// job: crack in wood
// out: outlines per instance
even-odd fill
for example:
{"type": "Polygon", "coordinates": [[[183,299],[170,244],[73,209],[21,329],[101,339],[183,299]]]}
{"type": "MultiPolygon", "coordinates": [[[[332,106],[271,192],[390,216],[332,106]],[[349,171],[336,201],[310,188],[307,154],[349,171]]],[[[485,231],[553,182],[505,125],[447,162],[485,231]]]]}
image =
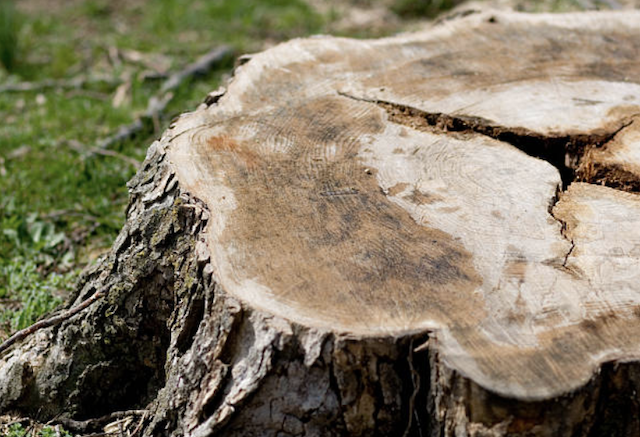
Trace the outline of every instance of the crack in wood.
{"type": "Polygon", "coordinates": [[[573,181],[592,183],[597,180],[598,184],[625,191],[640,191],[640,179],[635,179],[636,183],[619,183],[620,177],[610,177],[602,167],[595,171],[591,179],[583,169],[586,161],[594,149],[602,148],[632,123],[637,115],[632,115],[622,121],[620,126],[612,131],[602,130],[590,133],[545,135],[520,127],[507,127],[494,124],[489,120],[481,117],[458,115],[454,116],[443,113],[432,113],[400,103],[354,96],[338,90],[338,95],[354,100],[375,104],[386,111],[389,121],[418,130],[437,133],[478,134],[512,145],[528,155],[548,162],[558,170],[562,181],[562,187],[550,201],[548,209],[549,215],[561,224],[561,234],[571,245],[564,257],[562,267],[567,268],[568,260],[575,248],[575,242],[566,235],[566,223],[555,216],[553,210],[560,199],[562,194],[573,181]]]}
{"type": "Polygon", "coordinates": [[[562,264],[562,268],[569,270],[567,266],[568,260],[574,250],[576,246],[574,240],[567,235],[567,223],[563,220],[559,218],[553,213],[553,209],[560,199],[560,195],[556,195],[550,204],[549,211],[550,216],[559,223],[560,223],[561,227],[560,232],[563,238],[567,240],[571,244],[569,249],[565,255],[562,264]]]}
{"type": "MultiPolygon", "coordinates": [[[[339,91],[337,95],[354,100],[376,104],[387,112],[389,121],[418,130],[440,133],[476,133],[509,144],[529,155],[547,161],[559,170],[564,191],[572,181],[592,182],[588,180],[583,180],[577,172],[582,164],[583,159],[591,150],[603,147],[618,134],[633,123],[634,118],[640,114],[634,114],[622,120],[620,126],[613,130],[598,130],[588,133],[561,133],[546,135],[521,127],[508,127],[495,124],[489,120],[481,117],[462,115],[453,115],[437,112],[429,112],[410,106],[394,102],[355,96],[339,91]]],[[[635,185],[630,183],[621,184],[603,175],[601,170],[597,175],[598,184],[626,191],[640,191],[640,178],[635,185]]]]}
{"type": "MultiPolygon", "coordinates": [[[[420,375],[415,369],[413,364],[414,344],[414,339],[410,340],[408,355],[407,360],[411,374],[411,380],[413,387],[413,391],[409,398],[409,409],[406,428],[403,434],[403,437],[408,437],[411,431],[413,422],[413,417],[415,410],[415,405],[416,397],[420,389],[420,375]]],[[[420,429],[420,425],[418,416],[416,414],[416,419],[418,423],[418,429],[420,429]]]]}

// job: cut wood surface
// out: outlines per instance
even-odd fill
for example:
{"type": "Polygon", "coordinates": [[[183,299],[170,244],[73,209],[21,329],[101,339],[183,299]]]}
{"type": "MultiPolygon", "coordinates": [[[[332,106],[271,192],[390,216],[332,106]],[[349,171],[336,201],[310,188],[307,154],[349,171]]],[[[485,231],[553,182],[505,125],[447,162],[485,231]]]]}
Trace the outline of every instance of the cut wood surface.
{"type": "Polygon", "coordinates": [[[0,412],[11,410],[83,426],[83,432],[120,410],[149,411],[132,421],[144,436],[277,435],[564,436],[640,435],[640,129],[640,12],[535,15],[487,11],[456,15],[416,33],[376,40],[318,37],[294,40],[245,59],[225,88],[211,94],[195,111],[181,115],[152,147],[130,187],[131,197],[126,224],[110,252],[82,276],[70,309],[44,329],[28,331],[0,355],[0,412]]]}
{"type": "Polygon", "coordinates": [[[565,164],[565,154],[572,157],[594,147],[591,157],[604,169],[597,176],[606,184],[612,166],[623,168],[637,182],[640,143],[630,124],[640,113],[640,47],[638,31],[639,14],[558,16],[480,15],[443,24],[426,32],[376,41],[319,38],[293,41],[256,56],[240,69],[219,103],[182,118],[169,132],[168,155],[186,189],[209,206],[212,216],[205,235],[219,285],[246,303],[305,325],[363,336],[398,335],[432,329],[445,363],[484,387],[510,397],[543,400],[584,385],[603,361],[636,358],[640,352],[640,197],[590,184],[573,185],[563,194],[560,170],[533,154],[565,164]]]}

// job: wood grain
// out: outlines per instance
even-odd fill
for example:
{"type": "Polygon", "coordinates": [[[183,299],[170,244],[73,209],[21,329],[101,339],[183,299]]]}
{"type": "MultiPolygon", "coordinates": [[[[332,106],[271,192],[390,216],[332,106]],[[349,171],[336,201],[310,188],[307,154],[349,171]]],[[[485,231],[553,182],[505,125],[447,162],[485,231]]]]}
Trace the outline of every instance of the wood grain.
{"type": "Polygon", "coordinates": [[[419,33],[374,41],[361,41],[324,37],[292,41],[255,56],[237,70],[225,94],[216,102],[180,118],[165,135],[171,139],[167,154],[182,185],[208,206],[211,214],[206,237],[218,284],[251,306],[301,324],[361,338],[432,331],[443,362],[490,391],[512,398],[534,400],[551,398],[583,386],[604,361],[638,359],[640,331],[640,202],[637,192],[640,157],[636,118],[640,112],[640,12],[535,16],[488,12],[437,25],[419,33]],[[573,182],[564,193],[560,170],[542,158],[554,155],[583,180],[609,186],[573,182]],[[616,185],[622,168],[627,179],[616,185]]]}

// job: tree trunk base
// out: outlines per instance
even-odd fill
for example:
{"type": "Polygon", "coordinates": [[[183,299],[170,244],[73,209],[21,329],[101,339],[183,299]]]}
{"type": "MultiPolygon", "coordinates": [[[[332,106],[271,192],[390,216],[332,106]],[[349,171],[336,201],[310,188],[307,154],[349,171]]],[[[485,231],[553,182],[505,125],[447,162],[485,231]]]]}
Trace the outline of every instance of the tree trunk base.
{"type": "MultiPolygon", "coordinates": [[[[129,185],[131,195],[126,224],[108,254],[82,274],[71,308],[103,289],[106,295],[62,323],[39,331],[0,355],[0,412],[14,411],[69,424],[127,409],[147,409],[139,431],[143,436],[323,436],[327,435],[470,436],[587,436],[640,434],[640,371],[633,332],[638,327],[633,277],[639,254],[614,258],[608,245],[635,241],[636,194],[640,172],[634,164],[640,96],[639,60],[623,54],[631,46],[617,43],[624,80],[592,63],[581,79],[611,84],[612,101],[623,95],[628,104],[573,99],[569,116],[550,120],[540,117],[549,102],[533,99],[516,114],[481,99],[452,85],[464,71],[447,53],[458,33],[470,39],[469,26],[487,38],[523,34],[522,40],[544,41],[562,53],[565,35],[603,42],[608,54],[612,38],[629,41],[638,36],[624,15],[606,14],[603,28],[585,31],[591,16],[532,17],[498,13],[460,18],[417,35],[373,42],[320,39],[297,41],[265,53],[239,70],[227,93],[212,94],[196,112],[184,116],[150,147],[144,164],[129,185]],[[295,205],[313,202],[319,209],[295,217],[304,222],[273,251],[262,248],[264,241],[280,238],[281,223],[262,241],[262,224],[269,224],[265,210],[312,179],[298,171],[302,167],[319,179],[347,177],[344,186],[314,186],[295,205]],[[331,281],[297,282],[307,296],[278,288],[280,271],[295,276],[284,267],[256,266],[285,260],[325,268],[325,254],[337,257],[333,268],[343,290],[331,290],[331,281]],[[447,230],[461,209],[468,213],[460,223],[506,223],[505,211],[520,222],[510,230],[504,252],[484,254],[484,248],[501,243],[503,224],[481,246],[473,224],[455,235],[447,230]],[[317,89],[300,80],[298,58],[281,59],[288,50],[313,59],[312,65],[329,66],[317,89]],[[296,241],[315,238],[312,217],[316,212],[330,218],[338,210],[340,222],[325,221],[331,235],[300,257],[296,241]],[[469,115],[447,114],[448,94],[428,101],[441,88],[463,101],[469,96],[469,115]],[[419,182],[431,181],[441,195],[392,179],[413,172],[416,165],[419,182]],[[258,184],[284,169],[296,174],[298,185],[258,184]],[[469,196],[441,207],[447,187],[464,183],[469,196]],[[221,232],[253,221],[260,225],[230,241],[221,232]],[[479,174],[458,167],[457,155],[486,170],[491,185],[479,174]],[[412,95],[397,77],[399,64],[420,91],[412,95]],[[295,148],[312,140],[327,147],[306,156],[295,148]],[[379,54],[359,72],[360,46],[379,54]],[[339,41],[353,66],[330,57],[339,41]],[[620,223],[630,229],[623,239],[607,232],[620,223]],[[251,131],[265,134],[247,146],[239,138],[251,131]],[[400,89],[402,104],[381,98],[400,89]],[[442,82],[419,81],[445,69],[442,82]],[[396,256],[408,262],[372,263],[376,256],[386,262],[396,256]],[[347,148],[361,140],[370,141],[354,152],[347,148]],[[243,243],[256,257],[241,258],[243,243]],[[582,178],[582,183],[563,181],[561,175],[582,178]],[[481,270],[498,258],[498,270],[481,270]],[[329,310],[323,312],[312,306],[325,301],[329,310]],[[295,98],[270,93],[283,88],[295,98]],[[342,301],[346,311],[331,318],[342,301]],[[430,254],[416,253],[408,241],[430,254]],[[603,218],[622,217],[610,226],[603,218]],[[525,197],[522,209],[509,209],[525,197]],[[241,191],[247,177],[252,191],[241,191]],[[600,312],[604,300],[611,313],[600,312]],[[386,146],[390,153],[375,157],[386,146]]],[[[527,77],[522,82],[484,83],[480,73],[468,80],[487,100],[486,86],[503,98],[512,85],[523,96],[531,79],[528,69],[511,66],[505,69],[527,77]]],[[[582,57],[566,65],[539,56],[540,72],[584,64],[582,57]]],[[[475,69],[484,71],[488,57],[480,53],[475,69]]],[[[547,48],[521,43],[536,56],[547,48]]],[[[570,96],[575,83],[555,84],[570,96]]]]}

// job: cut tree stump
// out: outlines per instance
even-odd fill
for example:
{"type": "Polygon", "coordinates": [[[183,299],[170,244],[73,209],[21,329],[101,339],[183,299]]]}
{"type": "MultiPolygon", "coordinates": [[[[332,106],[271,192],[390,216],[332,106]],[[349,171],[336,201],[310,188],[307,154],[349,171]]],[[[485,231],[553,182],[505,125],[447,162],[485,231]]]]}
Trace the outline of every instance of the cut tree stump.
{"type": "Polygon", "coordinates": [[[105,295],[59,325],[40,330],[0,356],[0,409],[88,427],[88,419],[127,409],[147,409],[139,430],[146,436],[272,435],[521,436],[640,436],[640,125],[640,12],[558,15],[530,15],[501,12],[465,13],[417,33],[370,41],[323,37],[295,40],[263,52],[237,68],[227,88],[211,94],[196,111],[182,115],[150,148],[141,170],[130,183],[131,199],[126,223],[109,254],[82,276],[72,308],[99,292],[105,295]]]}

